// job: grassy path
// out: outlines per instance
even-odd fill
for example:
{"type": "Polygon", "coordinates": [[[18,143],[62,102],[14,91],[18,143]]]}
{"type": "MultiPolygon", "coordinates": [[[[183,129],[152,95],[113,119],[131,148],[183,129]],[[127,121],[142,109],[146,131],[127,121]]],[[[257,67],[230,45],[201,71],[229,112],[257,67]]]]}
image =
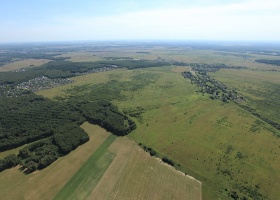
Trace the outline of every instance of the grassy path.
{"type": "Polygon", "coordinates": [[[116,138],[116,135],[110,135],[104,142],[92,155],[85,163],[72,177],[53,199],[57,200],[68,199],[66,200],[75,199],[85,199],[89,196],[91,192],[103,175],[104,173],[110,165],[113,160],[115,156],[107,151],[108,147],[113,143],[116,138]]]}

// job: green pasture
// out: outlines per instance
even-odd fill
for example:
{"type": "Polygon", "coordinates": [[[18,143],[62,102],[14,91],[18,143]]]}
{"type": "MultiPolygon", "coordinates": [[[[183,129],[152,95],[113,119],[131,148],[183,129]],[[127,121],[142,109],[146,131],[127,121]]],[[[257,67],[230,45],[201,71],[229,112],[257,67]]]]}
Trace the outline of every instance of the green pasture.
{"type": "MultiPolygon", "coordinates": [[[[52,98],[59,96],[69,97],[74,96],[89,100],[98,98],[109,99],[121,110],[137,122],[137,129],[127,136],[139,143],[152,148],[162,155],[166,156],[174,161],[177,168],[201,181],[203,185],[203,199],[228,199],[230,195],[236,193],[240,198],[257,199],[265,198],[274,199],[279,195],[278,191],[280,180],[280,164],[279,138],[275,134],[280,132],[234,103],[223,103],[217,100],[211,100],[208,95],[197,92],[198,88],[174,70],[174,67],[159,67],[155,68],[132,70],[117,70],[74,78],[75,82],[69,86],[65,86],[39,93],[52,98]]],[[[262,91],[268,92],[267,87],[272,86],[277,89],[277,75],[272,75],[266,71],[255,72],[265,76],[265,86],[258,82],[254,77],[244,76],[241,82],[237,74],[242,74],[242,70],[238,70],[235,74],[226,74],[224,69],[210,76],[212,76],[234,88],[243,95],[254,100],[267,100],[274,93],[270,92],[265,95],[256,95],[258,84],[262,91]]],[[[192,56],[204,62],[208,59],[212,59],[210,63],[219,63],[217,57],[211,57],[214,52],[210,51],[203,55],[196,55],[192,53],[187,59],[177,54],[176,60],[185,61],[190,60],[192,56]]],[[[277,109],[269,105],[266,110],[258,106],[259,111],[278,120],[277,109]]],[[[230,62],[237,65],[242,64],[242,59],[238,57],[230,62]]],[[[249,67],[254,68],[253,61],[244,59],[244,63],[249,67]]],[[[153,53],[160,56],[166,50],[154,49],[153,53]]],[[[176,53],[169,53],[171,59],[176,53]]],[[[251,106],[264,105],[251,103],[251,106]]],[[[264,65],[256,67],[263,69],[264,65]]],[[[252,69],[249,73],[255,73],[252,69]]],[[[227,63],[228,61],[220,60],[227,63]]],[[[230,60],[230,58],[222,58],[230,60]]]]}
{"type": "Polygon", "coordinates": [[[254,109],[258,113],[263,116],[279,123],[280,123],[280,100],[279,102],[280,94],[280,73],[273,71],[265,71],[239,70],[228,70],[224,69],[210,75],[214,77],[225,84],[234,89],[246,97],[248,101],[242,103],[254,109]]]}

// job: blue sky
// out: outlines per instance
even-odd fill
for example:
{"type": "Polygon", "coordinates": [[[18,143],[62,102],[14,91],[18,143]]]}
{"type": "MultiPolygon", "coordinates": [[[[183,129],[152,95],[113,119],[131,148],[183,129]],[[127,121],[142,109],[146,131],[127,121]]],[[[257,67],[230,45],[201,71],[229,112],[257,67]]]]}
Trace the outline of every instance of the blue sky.
{"type": "Polygon", "coordinates": [[[171,40],[246,40],[269,41],[280,41],[280,0],[200,0],[196,1],[182,0],[93,0],[0,0],[0,42],[25,42],[58,41],[109,40],[162,40],[166,39],[171,40]]]}

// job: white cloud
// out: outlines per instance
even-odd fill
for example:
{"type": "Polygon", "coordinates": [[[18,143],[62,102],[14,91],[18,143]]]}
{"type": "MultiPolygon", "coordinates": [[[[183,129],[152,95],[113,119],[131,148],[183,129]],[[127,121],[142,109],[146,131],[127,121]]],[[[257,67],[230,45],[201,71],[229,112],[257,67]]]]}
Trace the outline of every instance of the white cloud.
{"type": "Polygon", "coordinates": [[[155,39],[223,39],[280,39],[280,29],[277,25],[280,20],[279,9],[280,11],[280,1],[249,1],[242,3],[237,3],[229,5],[204,7],[205,8],[189,8],[165,9],[132,13],[114,16],[80,19],[72,19],[65,22],[66,26],[71,25],[76,29],[81,32],[82,35],[90,37],[90,35],[99,39],[108,39],[112,38],[123,39],[144,39],[148,38],[155,39]]]}
{"type": "Polygon", "coordinates": [[[252,0],[242,2],[222,5],[199,7],[168,8],[115,15],[111,16],[80,18],[64,18],[56,19],[55,23],[39,27],[32,28],[27,27],[22,37],[29,35],[34,35],[37,40],[65,40],[94,40],[103,39],[107,40],[120,39],[177,39],[236,40],[280,40],[280,25],[279,27],[280,16],[279,12],[280,8],[280,1],[272,0],[268,1],[252,0]]]}

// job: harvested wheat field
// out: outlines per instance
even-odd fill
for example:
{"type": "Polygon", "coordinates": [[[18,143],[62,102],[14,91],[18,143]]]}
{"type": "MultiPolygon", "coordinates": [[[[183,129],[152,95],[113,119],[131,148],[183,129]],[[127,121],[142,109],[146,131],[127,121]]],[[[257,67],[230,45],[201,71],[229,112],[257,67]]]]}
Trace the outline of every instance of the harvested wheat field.
{"type": "Polygon", "coordinates": [[[152,157],[138,146],[135,142],[125,137],[120,137],[115,140],[108,150],[116,155],[116,156],[104,175],[92,192],[88,199],[113,199],[117,200],[134,199],[154,199],[152,200],[161,199],[159,200],[168,199],[179,199],[198,200],[202,199],[201,194],[201,183],[193,178],[178,171],[154,157],[152,157]]]}

